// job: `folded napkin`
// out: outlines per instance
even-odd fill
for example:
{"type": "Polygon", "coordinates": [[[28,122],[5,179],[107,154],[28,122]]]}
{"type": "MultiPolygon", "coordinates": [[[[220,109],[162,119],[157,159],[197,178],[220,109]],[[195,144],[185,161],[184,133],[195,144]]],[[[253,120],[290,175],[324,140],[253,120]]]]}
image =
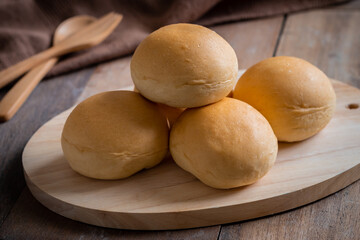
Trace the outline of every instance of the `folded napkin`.
{"type": "Polygon", "coordinates": [[[150,33],[160,27],[169,24],[181,22],[190,22],[208,26],[224,22],[263,17],[291,12],[345,2],[346,0],[253,0],[161,0],[108,0],[104,1],[88,0],[56,0],[52,1],[44,0],[1,0],[0,5],[0,71],[51,46],[52,35],[58,25],[64,20],[76,15],[88,15],[100,17],[111,11],[115,11],[124,15],[123,20],[111,35],[101,44],[88,50],[68,55],[61,60],[52,70],[49,75],[55,75],[78,69],[104,61],[130,54],[134,51],[137,45],[150,33]]]}

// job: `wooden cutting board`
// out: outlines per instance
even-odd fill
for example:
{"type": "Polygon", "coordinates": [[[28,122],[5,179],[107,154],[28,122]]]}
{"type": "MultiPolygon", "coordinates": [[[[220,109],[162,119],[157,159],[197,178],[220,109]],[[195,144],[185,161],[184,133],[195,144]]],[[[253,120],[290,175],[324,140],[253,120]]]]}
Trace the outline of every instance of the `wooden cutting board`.
{"type": "Polygon", "coordinates": [[[156,230],[189,228],[234,222],[273,214],[301,206],[325,197],[345,187],[360,178],[360,107],[360,90],[337,81],[332,81],[338,98],[334,117],[326,128],[317,135],[305,141],[297,143],[280,143],[276,164],[266,176],[252,185],[230,190],[217,190],[204,185],[190,174],[179,168],[170,157],[154,168],[143,171],[127,179],[114,181],[105,181],[86,178],[72,171],[64,158],[60,143],[60,138],[63,125],[71,109],[60,114],[41,127],[28,142],[23,152],[23,164],[26,181],[33,195],[44,205],[51,210],[68,218],[95,225],[114,228],[156,230]]]}

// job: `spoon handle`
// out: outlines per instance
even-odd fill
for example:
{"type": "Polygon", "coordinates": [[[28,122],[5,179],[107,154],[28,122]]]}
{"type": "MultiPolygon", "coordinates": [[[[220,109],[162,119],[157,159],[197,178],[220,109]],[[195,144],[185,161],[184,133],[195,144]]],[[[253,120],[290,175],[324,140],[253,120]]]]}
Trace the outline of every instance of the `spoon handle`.
{"type": "Polygon", "coordinates": [[[17,78],[28,71],[32,68],[49,59],[53,57],[61,55],[61,52],[64,50],[63,47],[54,46],[29,58],[18,63],[0,72],[0,88],[1,88],[17,78]]]}
{"type": "Polygon", "coordinates": [[[37,85],[41,80],[57,62],[59,58],[52,58],[34,68],[30,71],[15,84],[11,89],[3,98],[0,103],[0,122],[4,122],[12,118],[13,116],[27,99],[37,85]]]}

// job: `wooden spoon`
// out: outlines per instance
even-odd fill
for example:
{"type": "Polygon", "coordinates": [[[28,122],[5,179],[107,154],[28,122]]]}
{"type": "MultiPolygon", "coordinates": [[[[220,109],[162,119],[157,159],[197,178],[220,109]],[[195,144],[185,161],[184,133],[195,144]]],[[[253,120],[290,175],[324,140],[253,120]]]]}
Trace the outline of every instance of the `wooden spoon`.
{"type": "Polygon", "coordinates": [[[0,72],[0,88],[6,85],[29,70],[33,67],[53,57],[57,57],[68,53],[85,49],[93,46],[99,43],[105,39],[114,29],[122,19],[122,15],[114,13],[109,13],[100,19],[85,27],[84,29],[80,30],[51,48],[14,65],[0,72]]]}
{"type": "MultiPolygon", "coordinates": [[[[5,95],[0,103],[0,120],[1,122],[9,120],[18,110],[26,100],[33,90],[50,69],[55,65],[59,58],[55,57],[50,59],[34,68],[30,71],[14,85],[14,87],[5,95]]],[[[53,39],[53,45],[56,45],[80,30],[96,21],[96,18],[89,16],[76,16],[66,20],[59,25],[56,30],[53,39]]]]}

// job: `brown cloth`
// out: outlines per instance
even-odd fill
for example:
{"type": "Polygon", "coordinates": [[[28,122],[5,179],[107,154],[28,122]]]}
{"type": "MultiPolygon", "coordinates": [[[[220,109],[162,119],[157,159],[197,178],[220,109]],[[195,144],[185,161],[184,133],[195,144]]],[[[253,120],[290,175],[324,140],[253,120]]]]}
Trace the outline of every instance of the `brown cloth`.
{"type": "Polygon", "coordinates": [[[180,22],[190,22],[208,26],[224,22],[264,17],[345,2],[345,0],[242,0],[120,0],[18,0],[0,0],[0,71],[51,46],[52,35],[58,25],[64,20],[76,15],[88,15],[100,17],[111,11],[115,11],[124,15],[123,20],[111,35],[101,44],[88,50],[66,56],[51,70],[50,75],[54,75],[82,68],[97,63],[126,55],[132,53],[140,42],[150,33],[160,27],[169,24],[180,22]]]}

